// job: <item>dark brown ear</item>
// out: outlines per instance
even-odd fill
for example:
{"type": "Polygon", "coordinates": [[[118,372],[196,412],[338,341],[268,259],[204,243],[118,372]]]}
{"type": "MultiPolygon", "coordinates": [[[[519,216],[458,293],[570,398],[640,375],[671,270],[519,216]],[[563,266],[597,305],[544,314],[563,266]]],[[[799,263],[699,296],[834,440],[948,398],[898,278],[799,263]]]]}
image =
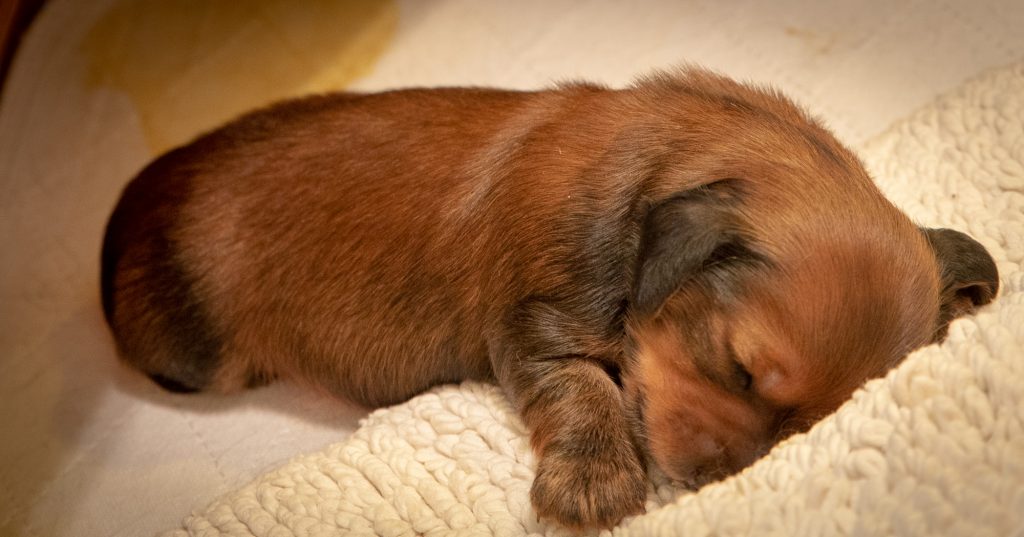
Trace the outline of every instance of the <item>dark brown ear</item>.
{"type": "Polygon", "coordinates": [[[941,297],[939,327],[940,338],[944,336],[950,322],[956,318],[972,312],[978,307],[990,303],[995,297],[999,289],[998,271],[993,259],[982,245],[964,233],[949,229],[936,229],[922,228],[935,253],[940,270],[941,286],[941,297]]]}
{"type": "Polygon", "coordinates": [[[713,266],[718,266],[736,259],[752,256],[740,236],[733,208],[738,199],[728,181],[720,182],[678,194],[654,206],[648,213],[643,224],[638,268],[632,303],[633,310],[640,315],[647,315],[655,312],[668,297],[687,281],[713,266]]]}

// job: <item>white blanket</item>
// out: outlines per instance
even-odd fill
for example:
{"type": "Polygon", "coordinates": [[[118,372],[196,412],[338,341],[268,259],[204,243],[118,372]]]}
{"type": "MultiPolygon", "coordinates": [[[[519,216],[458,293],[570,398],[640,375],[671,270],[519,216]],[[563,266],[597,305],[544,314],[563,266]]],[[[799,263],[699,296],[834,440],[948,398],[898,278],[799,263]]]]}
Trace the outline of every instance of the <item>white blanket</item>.
{"type": "MultiPolygon", "coordinates": [[[[1003,285],[997,301],[976,316],[955,322],[946,341],[917,351],[883,379],[871,381],[846,404],[807,433],[789,439],[743,473],[694,493],[674,489],[655,469],[645,514],[628,519],[613,531],[618,535],[855,535],[986,536],[1024,535],[1024,156],[1024,63],[981,77],[900,122],[868,144],[863,154],[885,192],[922,225],[953,227],[970,233],[987,247],[998,263],[1003,285]]],[[[172,537],[228,535],[289,536],[353,534],[406,535],[559,535],[566,531],[537,521],[527,498],[535,462],[522,424],[493,385],[467,384],[436,389],[406,403],[371,414],[352,437],[321,452],[303,456],[229,494],[185,520],[184,528],[165,534],[172,537]]]]}

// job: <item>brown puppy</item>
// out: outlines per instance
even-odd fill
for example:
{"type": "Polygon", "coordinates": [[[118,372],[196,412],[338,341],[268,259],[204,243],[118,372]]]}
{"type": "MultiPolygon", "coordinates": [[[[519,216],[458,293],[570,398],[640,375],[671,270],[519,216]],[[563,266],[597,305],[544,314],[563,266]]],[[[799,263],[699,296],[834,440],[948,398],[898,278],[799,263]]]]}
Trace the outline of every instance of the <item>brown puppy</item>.
{"type": "Polygon", "coordinates": [[[789,101],[772,91],[751,88],[704,71],[692,69],[645,79],[622,91],[578,83],[538,92],[463,89],[406,90],[364,95],[337,94],[290,101],[252,113],[156,160],[128,185],[109,223],[103,250],[102,288],[105,311],[124,359],[170,389],[231,391],[284,376],[372,406],[398,402],[432,386],[467,379],[495,380],[503,386],[530,428],[539,463],[531,497],[538,514],[571,526],[608,526],[643,508],[647,454],[672,477],[697,485],[745,467],[781,437],[834,410],[865,379],[882,374],[911,350],[940,338],[951,319],[993,299],[998,287],[995,264],[980,245],[957,231],[919,229],[880,194],[855,156],[789,101]]]}

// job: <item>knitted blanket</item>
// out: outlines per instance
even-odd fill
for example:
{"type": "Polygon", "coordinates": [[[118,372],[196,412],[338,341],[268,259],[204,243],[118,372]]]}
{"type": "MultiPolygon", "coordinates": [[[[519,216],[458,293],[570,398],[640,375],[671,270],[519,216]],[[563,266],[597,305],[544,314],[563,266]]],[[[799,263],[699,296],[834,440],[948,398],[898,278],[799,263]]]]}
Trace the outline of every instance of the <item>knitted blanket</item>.
{"type": "MultiPolygon", "coordinates": [[[[978,78],[897,124],[863,148],[862,154],[886,194],[922,225],[951,227],[970,233],[990,250],[1003,277],[1000,297],[975,316],[954,322],[946,342],[916,351],[886,377],[868,382],[851,400],[806,433],[789,438],[744,472],[695,492],[674,488],[655,468],[652,472],[645,514],[628,519],[610,533],[617,535],[712,535],[993,536],[1024,535],[1024,157],[1024,67],[1023,63],[978,78]]],[[[564,529],[537,521],[527,499],[535,465],[524,427],[496,387],[469,383],[438,388],[400,405],[371,413],[352,437],[321,452],[299,457],[186,518],[183,527],[165,536],[462,535],[569,535],[564,529]]]]}

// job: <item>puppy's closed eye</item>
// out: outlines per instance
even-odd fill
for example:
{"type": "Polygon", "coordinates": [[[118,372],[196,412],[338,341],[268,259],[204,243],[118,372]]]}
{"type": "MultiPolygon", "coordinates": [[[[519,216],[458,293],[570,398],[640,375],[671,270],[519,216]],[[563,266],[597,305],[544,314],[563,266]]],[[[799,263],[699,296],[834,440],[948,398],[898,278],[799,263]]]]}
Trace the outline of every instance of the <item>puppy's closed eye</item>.
{"type": "Polygon", "coordinates": [[[749,392],[752,390],[754,383],[754,378],[747,368],[737,360],[733,360],[733,366],[734,372],[733,376],[734,384],[740,391],[749,392]]]}
{"type": "Polygon", "coordinates": [[[724,343],[722,356],[717,361],[717,366],[709,376],[729,391],[739,394],[752,394],[755,387],[755,379],[748,366],[742,361],[731,343],[724,343]]]}

